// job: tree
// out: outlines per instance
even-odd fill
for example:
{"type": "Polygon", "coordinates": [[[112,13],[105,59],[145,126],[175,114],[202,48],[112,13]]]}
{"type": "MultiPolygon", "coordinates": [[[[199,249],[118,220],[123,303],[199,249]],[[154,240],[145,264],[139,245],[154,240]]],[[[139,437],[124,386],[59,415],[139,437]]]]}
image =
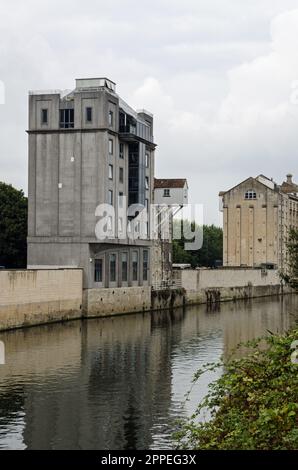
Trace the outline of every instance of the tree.
{"type": "Polygon", "coordinates": [[[210,385],[210,391],[200,404],[196,412],[192,418],[181,425],[181,430],[175,435],[179,448],[210,450],[294,450],[298,448],[298,379],[295,346],[298,342],[298,329],[282,335],[270,335],[269,337],[253,341],[246,345],[252,349],[247,356],[240,358],[233,358],[213,365],[209,364],[196,374],[194,381],[198,380],[204,372],[213,370],[219,367],[224,373],[218,380],[210,385]],[[210,420],[203,422],[198,419],[207,409],[211,415],[210,420]]]}
{"type": "Polygon", "coordinates": [[[22,190],[18,190],[0,181],[0,265],[6,268],[25,268],[27,261],[27,243],[26,239],[27,235],[27,200],[22,190]]]}
{"type": "Polygon", "coordinates": [[[289,264],[289,269],[287,274],[283,276],[286,281],[294,288],[298,288],[298,230],[291,229],[289,233],[289,237],[287,245],[289,264]]]}
{"type": "MultiPolygon", "coordinates": [[[[214,267],[216,261],[222,261],[223,241],[223,233],[221,228],[213,225],[208,226],[204,224],[203,229],[203,245],[200,250],[192,251],[186,251],[184,248],[185,239],[183,237],[179,240],[173,240],[173,259],[174,263],[185,263],[190,264],[194,267],[204,266],[205,267],[214,267]]],[[[183,221],[184,225],[191,224],[187,221],[183,221]]],[[[181,223],[178,221],[174,221],[174,225],[181,223]]],[[[192,224],[192,231],[194,231],[195,226],[192,224]]]]}

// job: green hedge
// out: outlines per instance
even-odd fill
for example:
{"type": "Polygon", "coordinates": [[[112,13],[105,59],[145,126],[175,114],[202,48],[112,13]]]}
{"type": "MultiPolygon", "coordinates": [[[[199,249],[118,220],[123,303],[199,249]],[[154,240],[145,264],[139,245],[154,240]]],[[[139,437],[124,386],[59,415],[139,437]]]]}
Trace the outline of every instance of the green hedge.
{"type": "Polygon", "coordinates": [[[179,448],[229,450],[233,449],[246,450],[267,450],[298,449],[298,365],[293,362],[293,342],[298,339],[298,328],[283,335],[274,335],[248,343],[249,351],[245,357],[224,361],[217,364],[210,364],[196,374],[195,381],[207,370],[213,370],[219,367],[224,367],[224,373],[217,381],[210,385],[209,393],[190,420],[181,424],[178,432],[175,436],[179,448]],[[198,422],[198,415],[207,408],[211,413],[211,419],[206,422],[198,422]]]}

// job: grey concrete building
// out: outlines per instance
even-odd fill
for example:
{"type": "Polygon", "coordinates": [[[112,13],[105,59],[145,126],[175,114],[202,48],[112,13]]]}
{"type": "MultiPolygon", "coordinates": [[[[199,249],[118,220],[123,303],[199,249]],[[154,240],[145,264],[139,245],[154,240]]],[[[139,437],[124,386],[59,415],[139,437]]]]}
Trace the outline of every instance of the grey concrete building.
{"type": "MultiPolygon", "coordinates": [[[[84,288],[141,286],[150,284],[151,242],[148,235],[150,231],[150,219],[146,223],[146,231],[133,239],[126,232],[126,208],[132,205],[140,211],[144,207],[150,207],[153,198],[154,168],[153,116],[144,110],[136,112],[117,95],[115,83],[105,78],[78,79],[74,90],[64,94],[60,91],[42,92],[29,92],[29,173],[28,258],[28,268],[80,267],[84,269],[84,288]],[[116,214],[102,219],[96,208],[101,204],[112,204],[116,214]],[[100,240],[95,234],[96,225],[103,220],[107,220],[104,228],[108,235],[100,240]]],[[[133,225],[134,217],[132,212],[127,220],[133,225]]]]}

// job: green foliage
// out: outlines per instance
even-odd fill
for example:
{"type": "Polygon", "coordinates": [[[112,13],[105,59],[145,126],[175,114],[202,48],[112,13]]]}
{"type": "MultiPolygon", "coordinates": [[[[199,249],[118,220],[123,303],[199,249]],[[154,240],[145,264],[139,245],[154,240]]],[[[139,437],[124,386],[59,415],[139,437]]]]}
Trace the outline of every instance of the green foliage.
{"type": "MultiPolygon", "coordinates": [[[[173,240],[173,263],[183,263],[190,264],[194,267],[204,266],[205,267],[212,267],[215,265],[215,261],[219,260],[222,261],[223,241],[223,233],[221,228],[213,225],[209,226],[205,225],[203,227],[203,245],[201,249],[196,251],[185,251],[184,248],[185,239],[177,240],[173,240]]],[[[174,229],[180,222],[176,220],[174,223],[174,229]]],[[[189,221],[184,221],[184,224],[190,225],[189,221]]],[[[194,223],[191,228],[194,232],[194,223]]]]}
{"type": "Polygon", "coordinates": [[[289,272],[282,277],[293,287],[298,289],[298,230],[291,229],[289,233],[289,237],[288,241],[287,246],[289,261],[289,272]]]}
{"type": "Polygon", "coordinates": [[[199,406],[196,412],[189,421],[182,424],[180,430],[175,437],[179,448],[195,449],[238,450],[286,450],[298,449],[298,364],[293,364],[291,358],[293,341],[298,340],[298,329],[283,335],[274,335],[246,344],[250,349],[246,357],[235,359],[230,358],[217,364],[210,364],[196,374],[195,381],[207,370],[213,370],[219,367],[223,367],[225,372],[218,380],[210,385],[208,394],[199,406]],[[199,422],[198,417],[205,409],[211,413],[210,421],[199,422]]]}
{"type": "Polygon", "coordinates": [[[27,200],[22,190],[17,190],[10,185],[0,182],[0,265],[6,268],[25,268],[27,260],[27,244],[26,240],[27,234],[27,200]]]}

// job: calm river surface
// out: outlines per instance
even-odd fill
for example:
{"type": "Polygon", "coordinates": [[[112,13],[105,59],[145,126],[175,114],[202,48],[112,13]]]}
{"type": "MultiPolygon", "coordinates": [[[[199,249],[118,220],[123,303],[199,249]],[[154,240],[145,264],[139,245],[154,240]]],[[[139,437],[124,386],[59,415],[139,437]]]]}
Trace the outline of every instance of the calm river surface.
{"type": "Polygon", "coordinates": [[[226,355],[240,342],[265,334],[267,330],[281,332],[293,326],[298,317],[298,296],[287,296],[282,299],[276,298],[221,304],[219,311],[207,310],[206,306],[190,307],[172,312],[151,313],[73,322],[0,333],[0,340],[6,344],[6,365],[0,365],[0,449],[160,449],[171,448],[171,436],[174,421],[191,413],[198,401],[205,395],[209,382],[217,376],[205,375],[195,387],[190,400],[184,404],[184,397],[189,388],[194,372],[204,363],[217,360],[222,354],[226,355]]]}

